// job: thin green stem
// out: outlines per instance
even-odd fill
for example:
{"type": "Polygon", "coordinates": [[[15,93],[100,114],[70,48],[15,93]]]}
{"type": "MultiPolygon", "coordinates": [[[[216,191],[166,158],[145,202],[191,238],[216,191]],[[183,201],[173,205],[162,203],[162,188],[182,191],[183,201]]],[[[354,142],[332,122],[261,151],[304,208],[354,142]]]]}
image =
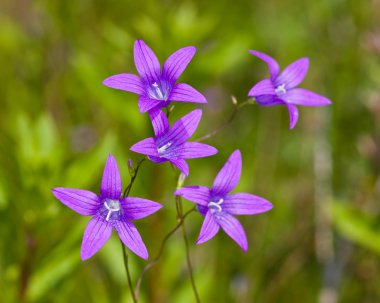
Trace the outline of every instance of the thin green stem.
{"type": "Polygon", "coordinates": [[[122,241],[120,239],[120,241],[122,248],[123,253],[124,265],[127,276],[128,283],[129,289],[131,293],[132,298],[134,303],[137,303],[138,301],[134,291],[133,286],[129,269],[128,262],[128,255],[127,255],[125,247],[122,241]]]}
{"type": "Polygon", "coordinates": [[[143,157],[138,163],[132,174],[130,183],[129,184],[125,189],[123,195],[123,197],[127,197],[129,194],[131,190],[136,178],[139,171],[139,169],[141,165],[145,160],[147,158],[143,157]]]}

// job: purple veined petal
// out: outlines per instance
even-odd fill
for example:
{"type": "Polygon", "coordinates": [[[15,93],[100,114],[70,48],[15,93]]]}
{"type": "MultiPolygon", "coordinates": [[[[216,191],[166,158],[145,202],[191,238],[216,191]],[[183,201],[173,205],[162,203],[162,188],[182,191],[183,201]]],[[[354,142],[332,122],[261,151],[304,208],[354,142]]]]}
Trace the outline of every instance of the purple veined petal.
{"type": "Polygon", "coordinates": [[[154,99],[149,98],[141,95],[139,98],[138,102],[138,106],[140,111],[140,113],[144,113],[153,109],[154,108],[159,106],[166,102],[165,101],[154,99]]]}
{"type": "Polygon", "coordinates": [[[260,105],[261,106],[268,106],[283,105],[286,103],[275,95],[259,95],[261,96],[256,96],[255,99],[256,103],[260,105]]]}
{"type": "Polygon", "coordinates": [[[268,211],[273,208],[273,205],[268,201],[261,197],[246,193],[237,193],[235,194],[227,195],[224,200],[223,205],[222,203],[223,210],[231,214],[236,215],[253,215],[261,213],[268,211]]]}
{"type": "Polygon", "coordinates": [[[215,154],[219,151],[217,149],[209,145],[203,143],[195,142],[185,142],[183,146],[183,148],[181,152],[181,156],[186,159],[196,158],[207,157],[215,154]]]}
{"type": "Polygon", "coordinates": [[[155,163],[161,163],[169,161],[165,158],[157,157],[153,156],[149,156],[149,160],[150,160],[155,163]]]}
{"type": "Polygon", "coordinates": [[[200,233],[196,242],[198,244],[204,243],[214,237],[218,232],[220,228],[220,227],[211,211],[207,211],[204,221],[202,225],[200,233]]]}
{"type": "Polygon", "coordinates": [[[248,50],[250,51],[248,52],[264,61],[267,65],[269,69],[271,80],[274,81],[278,75],[280,70],[278,63],[271,57],[263,53],[253,50],[248,50]]]}
{"type": "Polygon", "coordinates": [[[133,252],[140,257],[144,259],[148,259],[148,253],[145,245],[139,233],[133,223],[128,220],[129,219],[124,218],[124,219],[117,221],[115,225],[116,230],[120,238],[125,245],[133,252]]]}
{"type": "Polygon", "coordinates": [[[140,40],[137,40],[134,45],[134,59],[136,68],[141,77],[149,84],[156,82],[160,75],[160,64],[156,56],[150,48],[146,45],[144,41],[140,40]]]}
{"type": "Polygon", "coordinates": [[[104,170],[100,190],[101,196],[105,198],[117,199],[121,197],[120,196],[122,191],[122,184],[118,167],[115,159],[112,154],[109,154],[104,170]]]}
{"type": "Polygon", "coordinates": [[[159,153],[158,155],[156,144],[153,138],[150,137],[142,140],[136,143],[131,147],[130,148],[131,151],[142,154],[155,157],[159,157],[159,153]]]}
{"type": "Polygon", "coordinates": [[[298,109],[295,105],[289,104],[287,104],[287,106],[289,113],[290,125],[289,129],[293,129],[295,126],[297,122],[299,117],[299,113],[298,109]]]}
{"type": "Polygon", "coordinates": [[[240,179],[241,174],[242,162],[241,154],[239,150],[235,150],[231,155],[227,161],[219,172],[214,181],[213,186],[211,191],[213,196],[223,196],[233,190],[237,185],[240,179]]]}
{"type": "Polygon", "coordinates": [[[174,86],[168,99],[168,101],[186,102],[201,103],[207,103],[207,101],[205,97],[198,91],[191,86],[187,84],[183,83],[179,83],[174,86]]]}
{"type": "Polygon", "coordinates": [[[144,85],[140,78],[136,75],[132,74],[118,74],[107,78],[102,82],[105,86],[120,90],[127,91],[140,95],[144,93],[145,90],[144,85]]]}
{"type": "Polygon", "coordinates": [[[121,205],[126,217],[131,220],[136,220],[147,217],[162,208],[162,205],[153,201],[136,197],[126,197],[121,200],[121,205]]]}
{"type": "Polygon", "coordinates": [[[174,165],[183,173],[187,176],[188,176],[189,172],[189,167],[187,163],[184,159],[169,159],[170,162],[174,165]]]}
{"type": "Polygon", "coordinates": [[[216,221],[225,232],[230,237],[242,248],[244,252],[246,252],[248,248],[248,243],[246,235],[244,230],[240,222],[235,218],[231,215],[225,212],[220,212],[216,217],[216,221]]]}
{"type": "Polygon", "coordinates": [[[112,233],[113,228],[111,223],[110,223],[100,216],[94,216],[89,222],[85,230],[82,242],[81,253],[81,259],[84,260],[88,259],[94,255],[108,240],[112,233]]]}
{"type": "Polygon", "coordinates": [[[161,109],[156,108],[149,111],[149,115],[151,120],[154,131],[156,137],[160,136],[165,133],[166,133],[170,126],[169,123],[168,119],[161,109]]]}
{"type": "Polygon", "coordinates": [[[248,96],[252,96],[254,97],[264,95],[271,95],[276,96],[275,88],[273,85],[272,81],[270,79],[266,79],[259,82],[252,87],[248,94],[248,96]]]}
{"type": "Polygon", "coordinates": [[[165,142],[171,142],[172,144],[179,145],[185,142],[192,136],[199,124],[202,114],[202,110],[197,109],[184,116],[173,124],[168,133],[165,137],[165,142]]]}
{"type": "Polygon", "coordinates": [[[281,85],[285,84],[285,88],[288,90],[295,87],[302,82],[306,75],[308,70],[309,64],[309,59],[305,57],[298,60],[297,60],[286,67],[282,72],[277,78],[276,81],[276,85],[281,85]]]}
{"type": "Polygon", "coordinates": [[[174,83],[180,76],[186,68],[189,63],[192,59],[196,51],[196,48],[192,46],[188,46],[190,47],[185,47],[178,50],[169,57],[164,64],[163,69],[163,73],[164,77],[170,81],[172,83],[174,83]]]}
{"type": "Polygon", "coordinates": [[[210,190],[208,187],[202,186],[188,186],[177,189],[173,195],[180,196],[190,201],[200,205],[207,206],[210,198],[210,190]]]}
{"type": "Polygon", "coordinates": [[[296,105],[309,106],[326,106],[331,104],[332,103],[329,99],[325,97],[305,89],[300,88],[297,88],[290,90],[285,94],[282,97],[287,103],[296,105]]]}
{"type": "Polygon", "coordinates": [[[66,188],[59,187],[53,189],[52,192],[57,199],[65,205],[81,215],[86,216],[94,215],[97,211],[101,205],[101,201],[99,197],[94,193],[90,191],[80,189],[66,188]]]}

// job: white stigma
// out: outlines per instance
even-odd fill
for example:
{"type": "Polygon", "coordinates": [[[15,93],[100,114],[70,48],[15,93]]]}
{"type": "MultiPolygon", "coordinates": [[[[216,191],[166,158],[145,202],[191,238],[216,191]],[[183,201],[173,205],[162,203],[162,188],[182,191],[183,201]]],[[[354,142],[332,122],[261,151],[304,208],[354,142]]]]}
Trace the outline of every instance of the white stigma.
{"type": "Polygon", "coordinates": [[[157,82],[155,82],[151,85],[154,87],[156,94],[159,99],[163,100],[165,99],[163,94],[160,88],[160,87],[157,82]]]}
{"type": "Polygon", "coordinates": [[[275,92],[279,95],[285,94],[287,91],[285,87],[285,84],[280,84],[282,85],[277,86],[275,90],[275,92]]]}
{"type": "Polygon", "coordinates": [[[120,204],[118,200],[114,200],[106,199],[104,203],[104,205],[108,211],[106,218],[106,221],[109,221],[110,217],[111,216],[113,212],[119,212],[121,208],[120,209],[120,204]]]}
{"type": "Polygon", "coordinates": [[[162,146],[157,150],[160,155],[164,153],[172,144],[172,142],[168,142],[168,143],[162,146]]]}
{"type": "Polygon", "coordinates": [[[208,203],[208,207],[211,211],[213,213],[217,212],[221,212],[222,210],[221,204],[225,201],[224,200],[223,198],[220,198],[218,202],[216,202],[212,201],[208,203]]]}

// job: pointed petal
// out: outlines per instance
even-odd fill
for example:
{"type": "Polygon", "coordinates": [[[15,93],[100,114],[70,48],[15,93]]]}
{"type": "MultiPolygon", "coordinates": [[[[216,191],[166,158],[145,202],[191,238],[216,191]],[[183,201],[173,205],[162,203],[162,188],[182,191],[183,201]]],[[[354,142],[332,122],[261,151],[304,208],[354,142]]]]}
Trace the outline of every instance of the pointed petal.
{"type": "Polygon", "coordinates": [[[122,190],[122,184],[118,167],[115,159],[112,154],[109,154],[104,170],[102,180],[100,191],[101,192],[101,196],[107,198],[116,199],[120,198],[122,190]]]}
{"type": "Polygon", "coordinates": [[[153,138],[150,137],[142,140],[138,142],[131,147],[130,148],[131,151],[142,154],[155,157],[159,157],[159,153],[158,155],[156,144],[153,138]]]}
{"type": "Polygon", "coordinates": [[[201,143],[195,142],[185,142],[183,146],[183,148],[181,152],[181,157],[185,158],[186,159],[194,158],[198,158],[210,156],[215,154],[219,151],[217,149],[209,145],[201,143]]]}
{"type": "Polygon", "coordinates": [[[168,100],[171,101],[184,102],[203,103],[207,103],[207,101],[205,97],[199,92],[191,86],[187,84],[183,83],[177,83],[173,88],[170,95],[168,100]]]}
{"type": "Polygon", "coordinates": [[[265,62],[268,66],[270,72],[271,80],[274,81],[278,75],[280,70],[278,63],[271,57],[265,54],[254,50],[250,50],[249,53],[259,58],[265,62]]]}
{"type": "Polygon", "coordinates": [[[225,195],[234,189],[240,180],[242,164],[241,154],[239,150],[235,150],[231,155],[227,161],[219,172],[214,181],[212,189],[212,195],[221,196],[225,195]]]}
{"type": "Polygon", "coordinates": [[[187,176],[188,176],[189,172],[189,167],[187,163],[184,159],[169,159],[170,162],[178,168],[179,168],[179,170],[187,176]]]}
{"type": "Polygon", "coordinates": [[[148,259],[148,253],[145,245],[139,233],[133,223],[126,219],[117,221],[115,225],[116,230],[120,238],[125,245],[133,252],[140,257],[144,259],[148,259]]]}
{"type": "Polygon", "coordinates": [[[275,96],[276,94],[275,89],[271,80],[267,79],[266,79],[259,82],[252,87],[248,94],[248,96],[252,96],[254,97],[264,95],[271,95],[275,96]]]}
{"type": "Polygon", "coordinates": [[[202,110],[198,109],[191,112],[175,122],[170,129],[168,133],[165,137],[165,141],[173,143],[171,144],[179,145],[185,142],[192,136],[199,124],[202,114],[202,110]]]}
{"type": "Polygon", "coordinates": [[[121,205],[126,217],[131,220],[136,220],[147,217],[162,208],[162,205],[153,201],[136,197],[128,197],[121,200],[121,205]]]}
{"type": "Polygon", "coordinates": [[[94,216],[89,222],[85,230],[82,242],[81,252],[81,256],[82,260],[88,259],[94,255],[109,239],[112,233],[113,228],[112,225],[100,216],[94,216]]]}
{"type": "Polygon", "coordinates": [[[161,109],[155,108],[157,109],[152,109],[149,113],[150,118],[153,126],[154,132],[156,137],[160,136],[166,132],[169,128],[169,123],[168,119],[161,109]]]}
{"type": "Polygon", "coordinates": [[[141,77],[150,84],[156,82],[160,75],[160,64],[157,58],[151,49],[146,45],[144,41],[140,40],[137,40],[134,45],[134,59],[136,68],[141,77]]]}
{"type": "Polygon", "coordinates": [[[242,248],[244,252],[246,252],[248,248],[248,243],[246,235],[244,230],[240,222],[235,218],[231,215],[225,212],[223,212],[217,215],[216,217],[216,221],[225,232],[230,237],[242,248]]]}
{"type": "Polygon", "coordinates": [[[164,64],[163,69],[163,73],[164,77],[168,79],[169,81],[173,83],[178,79],[189,63],[192,59],[196,51],[196,48],[192,46],[188,46],[190,47],[185,47],[180,49],[174,53],[168,58],[164,64]]]}
{"type": "Polygon", "coordinates": [[[223,210],[231,214],[238,215],[253,215],[261,213],[268,211],[273,208],[273,205],[268,201],[261,197],[246,193],[238,193],[232,194],[227,196],[224,200],[223,205],[222,203],[223,210]]]}
{"type": "Polygon", "coordinates": [[[309,64],[309,59],[305,57],[298,60],[294,62],[287,66],[276,80],[276,85],[280,85],[285,84],[285,86],[287,90],[295,87],[302,82],[306,75],[308,70],[309,64]]]}
{"type": "Polygon", "coordinates": [[[86,216],[94,215],[100,207],[101,201],[99,197],[94,193],[86,190],[69,188],[63,188],[59,187],[53,189],[52,192],[57,199],[65,205],[81,215],[86,216]]]}
{"type": "Polygon", "coordinates": [[[149,98],[144,96],[140,96],[138,102],[138,106],[141,114],[151,110],[156,107],[159,106],[165,102],[165,101],[154,99],[149,98]]]}
{"type": "Polygon", "coordinates": [[[132,74],[118,74],[107,78],[103,82],[104,85],[112,88],[127,91],[141,95],[145,91],[143,83],[140,78],[136,75],[132,74]]]}
{"type": "Polygon", "coordinates": [[[300,88],[296,88],[296,89],[289,90],[282,98],[286,101],[291,104],[306,106],[324,106],[329,105],[332,103],[329,99],[325,97],[305,89],[300,88]]]}
{"type": "Polygon", "coordinates": [[[202,225],[201,230],[196,243],[199,244],[203,243],[209,240],[215,236],[218,232],[220,228],[213,214],[209,211],[206,214],[204,221],[202,225]]]}
{"type": "Polygon", "coordinates": [[[299,113],[298,109],[295,105],[287,104],[288,109],[289,113],[290,125],[289,129],[293,129],[295,126],[297,122],[299,117],[299,113]]]}
{"type": "Polygon", "coordinates": [[[188,186],[177,189],[174,194],[174,195],[179,196],[181,196],[186,199],[197,204],[207,206],[210,198],[210,190],[208,187],[202,186],[188,186]]]}

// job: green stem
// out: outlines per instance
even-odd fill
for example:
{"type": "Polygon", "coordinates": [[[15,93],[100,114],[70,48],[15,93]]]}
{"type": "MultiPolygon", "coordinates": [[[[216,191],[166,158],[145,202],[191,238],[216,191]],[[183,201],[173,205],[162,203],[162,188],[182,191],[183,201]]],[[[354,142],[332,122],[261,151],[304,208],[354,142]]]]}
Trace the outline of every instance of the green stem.
{"type": "Polygon", "coordinates": [[[131,180],[129,184],[125,189],[123,195],[123,197],[127,197],[129,194],[131,190],[136,178],[139,171],[139,169],[141,165],[145,160],[147,158],[143,157],[138,163],[131,177],[131,180]]]}
{"type": "Polygon", "coordinates": [[[128,255],[127,255],[125,247],[122,241],[120,239],[120,241],[122,248],[123,253],[124,265],[127,276],[128,283],[129,289],[131,293],[132,298],[134,303],[137,303],[138,301],[134,291],[132,282],[131,277],[129,270],[128,261],[128,255]]]}

